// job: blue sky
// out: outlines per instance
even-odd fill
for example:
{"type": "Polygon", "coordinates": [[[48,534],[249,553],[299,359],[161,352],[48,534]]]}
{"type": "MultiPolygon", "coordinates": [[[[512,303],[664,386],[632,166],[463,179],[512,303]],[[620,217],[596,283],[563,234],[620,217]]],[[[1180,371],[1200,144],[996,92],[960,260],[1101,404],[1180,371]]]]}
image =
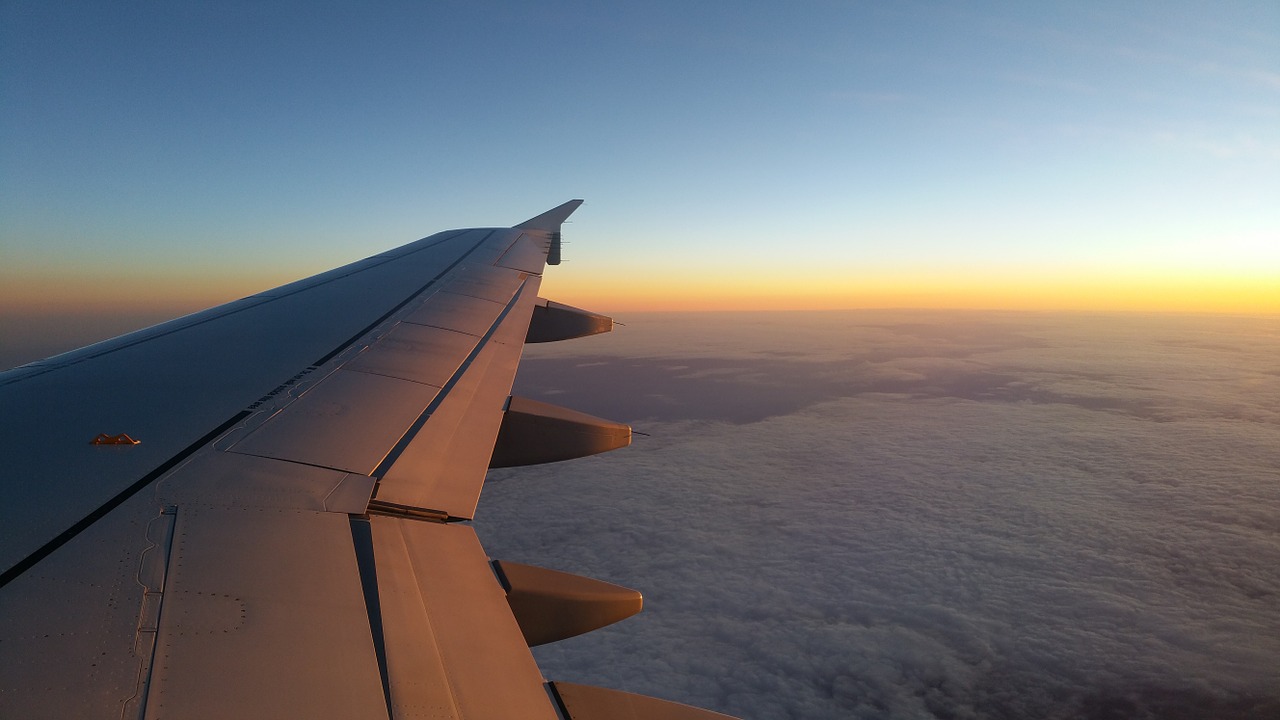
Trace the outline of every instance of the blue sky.
{"type": "Polygon", "coordinates": [[[708,276],[789,291],[817,272],[827,284],[917,283],[1094,275],[1244,274],[1280,306],[1280,27],[1275,3],[645,3],[641,4],[373,3],[133,3],[129,4],[4,2],[0,36],[0,240],[6,283],[36,297],[57,278],[77,278],[90,296],[160,280],[154,301],[167,298],[163,278],[198,278],[228,298],[351,260],[451,226],[514,223],[573,196],[588,200],[570,230],[565,289],[589,301],[593,288],[572,286],[574,275],[625,288],[666,276],[676,296],[708,276]]]}

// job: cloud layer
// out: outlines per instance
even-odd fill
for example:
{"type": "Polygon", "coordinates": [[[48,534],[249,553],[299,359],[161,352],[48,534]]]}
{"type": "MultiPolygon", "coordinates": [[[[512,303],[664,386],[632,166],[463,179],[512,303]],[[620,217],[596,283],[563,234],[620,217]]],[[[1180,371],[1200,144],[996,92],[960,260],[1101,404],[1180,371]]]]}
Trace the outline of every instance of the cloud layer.
{"type": "Polygon", "coordinates": [[[641,318],[619,342],[591,341],[533,350],[523,366],[517,392],[639,424],[652,435],[628,450],[581,461],[491,473],[476,525],[492,555],[569,570],[636,587],[646,593],[647,611],[623,624],[538,650],[547,677],[614,686],[757,718],[1272,717],[1280,712],[1280,636],[1280,481],[1280,334],[1276,320],[902,313],[724,316],[710,326],[696,317],[641,318]]]}

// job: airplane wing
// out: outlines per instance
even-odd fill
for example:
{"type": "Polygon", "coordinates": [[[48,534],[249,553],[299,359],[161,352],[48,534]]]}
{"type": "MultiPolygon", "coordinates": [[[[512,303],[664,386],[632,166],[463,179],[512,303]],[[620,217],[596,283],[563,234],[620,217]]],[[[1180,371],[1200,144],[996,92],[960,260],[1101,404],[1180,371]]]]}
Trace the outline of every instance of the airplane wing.
{"type": "Polygon", "coordinates": [[[592,579],[488,558],[471,526],[487,468],[563,460],[626,446],[630,427],[509,394],[524,342],[562,340],[611,330],[609,318],[537,298],[544,266],[559,263],[561,222],[581,204],[577,199],[511,228],[451,230],[292,284],[0,374],[0,703],[2,718],[495,718],[724,717],[667,701],[543,679],[528,647],[589,631],[640,611],[640,593],[592,579]]]}

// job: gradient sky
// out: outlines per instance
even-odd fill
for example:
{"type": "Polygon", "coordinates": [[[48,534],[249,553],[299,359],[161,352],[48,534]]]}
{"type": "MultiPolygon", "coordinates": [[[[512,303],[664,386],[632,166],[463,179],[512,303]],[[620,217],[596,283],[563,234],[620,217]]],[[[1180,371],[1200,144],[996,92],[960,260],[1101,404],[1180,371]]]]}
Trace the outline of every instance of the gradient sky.
{"type": "Polygon", "coordinates": [[[549,275],[543,294],[606,311],[681,308],[973,307],[1280,312],[1280,4],[1267,2],[1039,3],[706,2],[586,3],[128,3],[1,2],[0,36],[0,303],[9,314],[47,315],[90,308],[192,310],[279,284],[454,226],[511,225],[574,196],[588,200],[567,228],[566,266],[549,275]]]}

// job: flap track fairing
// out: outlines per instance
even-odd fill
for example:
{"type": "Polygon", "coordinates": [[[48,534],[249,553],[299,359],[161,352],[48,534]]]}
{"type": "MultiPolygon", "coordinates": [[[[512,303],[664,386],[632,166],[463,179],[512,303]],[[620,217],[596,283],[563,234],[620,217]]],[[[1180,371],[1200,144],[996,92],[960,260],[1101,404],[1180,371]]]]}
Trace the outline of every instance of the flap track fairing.
{"type": "Polygon", "coordinates": [[[505,411],[489,467],[496,468],[539,464],[583,457],[627,446],[631,441],[631,429],[629,425],[606,420],[565,408],[512,395],[505,411]]]}
{"type": "Polygon", "coordinates": [[[534,307],[528,332],[526,338],[527,343],[555,342],[608,332],[613,329],[613,321],[610,317],[540,298],[534,307]]]}
{"type": "Polygon", "coordinates": [[[493,565],[507,591],[507,600],[526,640],[531,647],[579,635],[625,619],[639,612],[643,604],[642,595],[638,591],[594,579],[539,567],[504,561],[494,561],[493,565]]]}

